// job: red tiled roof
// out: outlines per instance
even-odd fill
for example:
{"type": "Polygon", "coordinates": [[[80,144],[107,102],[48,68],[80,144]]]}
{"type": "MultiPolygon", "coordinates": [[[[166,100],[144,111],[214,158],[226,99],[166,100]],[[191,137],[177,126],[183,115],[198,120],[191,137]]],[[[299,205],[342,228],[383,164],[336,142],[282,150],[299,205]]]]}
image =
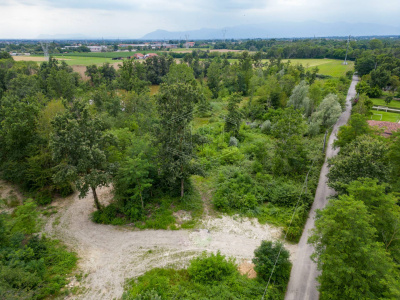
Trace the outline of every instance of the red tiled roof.
{"type": "Polygon", "coordinates": [[[369,120],[367,121],[370,126],[373,127],[377,126],[380,129],[384,129],[384,135],[387,136],[391,135],[393,131],[394,132],[400,130],[400,123],[397,123],[382,121],[369,120]]]}

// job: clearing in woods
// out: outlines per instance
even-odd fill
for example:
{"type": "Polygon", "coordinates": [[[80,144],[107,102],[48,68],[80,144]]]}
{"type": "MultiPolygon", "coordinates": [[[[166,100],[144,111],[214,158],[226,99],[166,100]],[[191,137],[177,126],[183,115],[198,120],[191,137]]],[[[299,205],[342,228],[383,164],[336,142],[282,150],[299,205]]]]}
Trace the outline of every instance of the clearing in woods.
{"type": "MultiPolygon", "coordinates": [[[[45,227],[45,231],[47,235],[61,240],[78,253],[80,271],[85,275],[81,283],[74,281],[70,284],[80,286],[81,293],[71,297],[78,299],[110,299],[122,297],[124,283],[126,279],[136,277],[155,267],[184,267],[190,259],[204,251],[215,252],[220,250],[222,254],[236,258],[242,269],[248,266],[246,270],[251,275],[251,260],[255,249],[260,245],[262,240],[277,240],[281,235],[281,229],[268,225],[262,225],[255,219],[224,216],[216,217],[206,212],[196,229],[188,230],[136,230],[128,226],[120,226],[102,225],[94,223],[90,220],[90,213],[94,211],[92,194],[80,200],[76,194],[68,198],[55,201],[54,205],[58,212],[48,219],[45,227]]],[[[111,188],[101,188],[98,193],[102,202],[105,203],[112,198],[111,188]]],[[[292,261],[296,256],[297,245],[285,243],[285,247],[290,251],[292,261]]],[[[209,202],[203,197],[210,197],[206,192],[202,197],[204,202],[209,202]]]]}

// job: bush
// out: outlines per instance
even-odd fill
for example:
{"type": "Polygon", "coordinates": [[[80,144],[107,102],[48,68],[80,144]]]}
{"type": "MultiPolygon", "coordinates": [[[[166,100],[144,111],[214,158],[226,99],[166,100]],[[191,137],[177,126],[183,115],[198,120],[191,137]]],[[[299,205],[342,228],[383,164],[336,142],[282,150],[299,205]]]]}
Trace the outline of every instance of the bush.
{"type": "Polygon", "coordinates": [[[214,205],[219,209],[225,211],[229,211],[233,209],[245,211],[254,208],[262,202],[262,186],[257,184],[249,174],[245,173],[243,169],[235,167],[225,168],[220,174],[219,173],[217,186],[213,201],[214,205]]]}
{"type": "Polygon", "coordinates": [[[220,254],[218,250],[217,254],[213,254],[209,255],[204,251],[201,256],[196,258],[192,260],[190,265],[188,268],[188,273],[191,279],[195,282],[206,284],[213,284],[217,282],[222,281],[232,276],[237,272],[236,265],[234,259],[230,259],[226,260],[225,256],[220,254]]]}
{"type": "Polygon", "coordinates": [[[255,265],[255,270],[257,273],[257,277],[264,281],[268,281],[271,276],[271,282],[273,282],[284,289],[286,286],[290,276],[291,267],[291,263],[289,259],[290,254],[283,246],[282,242],[262,241],[261,245],[254,251],[255,258],[252,260],[255,265]],[[275,269],[274,269],[275,262],[276,264],[275,269]],[[274,272],[272,274],[273,268],[274,272]]]}
{"type": "Polygon", "coordinates": [[[235,146],[233,147],[238,147],[239,142],[237,138],[233,136],[231,138],[230,136],[229,145],[230,147],[235,146]]]}
{"type": "Polygon", "coordinates": [[[271,122],[270,120],[266,120],[266,122],[265,120],[261,126],[261,132],[266,134],[270,132],[271,128],[271,122]]]}
{"type": "Polygon", "coordinates": [[[228,148],[224,149],[221,151],[222,153],[220,157],[220,160],[221,164],[233,164],[241,161],[245,158],[244,154],[242,154],[238,148],[233,146],[233,147],[228,148]]]}
{"type": "Polygon", "coordinates": [[[31,201],[26,201],[24,205],[20,206],[14,211],[13,215],[3,214],[0,215],[0,299],[42,299],[56,296],[59,292],[67,283],[67,278],[76,265],[77,258],[75,254],[67,251],[58,241],[48,239],[44,236],[40,237],[34,234],[39,230],[37,219],[38,215],[35,204],[31,201]]]}

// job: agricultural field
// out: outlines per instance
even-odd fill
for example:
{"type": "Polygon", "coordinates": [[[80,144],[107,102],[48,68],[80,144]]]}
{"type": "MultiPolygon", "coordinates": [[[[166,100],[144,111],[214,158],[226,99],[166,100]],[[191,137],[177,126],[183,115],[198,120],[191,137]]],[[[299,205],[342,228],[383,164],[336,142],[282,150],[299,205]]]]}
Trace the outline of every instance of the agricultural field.
{"type": "MultiPolygon", "coordinates": [[[[290,59],[291,63],[295,65],[303,65],[306,69],[310,69],[315,67],[319,67],[319,74],[335,77],[345,76],[346,72],[354,70],[354,62],[348,60],[348,65],[342,65],[343,61],[342,60],[328,59],[290,59]]],[[[288,60],[282,60],[285,62],[288,60]]]]}

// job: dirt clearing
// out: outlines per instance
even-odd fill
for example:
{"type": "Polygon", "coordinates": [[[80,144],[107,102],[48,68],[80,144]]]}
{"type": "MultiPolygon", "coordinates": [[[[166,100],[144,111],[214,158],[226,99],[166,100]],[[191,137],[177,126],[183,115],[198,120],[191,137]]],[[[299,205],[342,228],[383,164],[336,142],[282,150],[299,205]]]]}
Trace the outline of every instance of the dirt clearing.
{"type": "MultiPolygon", "coordinates": [[[[152,268],[169,266],[178,268],[185,267],[190,259],[198,255],[203,251],[215,252],[219,250],[223,254],[237,258],[237,262],[246,261],[251,261],[255,248],[259,246],[262,240],[276,240],[281,234],[280,229],[271,226],[259,224],[256,220],[244,218],[223,216],[219,218],[209,217],[202,221],[197,229],[176,231],[168,230],[145,230],[141,231],[128,228],[96,224],[90,220],[90,213],[94,210],[92,193],[83,199],[79,199],[77,194],[61,201],[64,207],[59,206],[59,211],[48,220],[45,230],[47,234],[61,240],[77,252],[80,258],[79,266],[83,274],[88,274],[81,284],[85,288],[83,294],[71,297],[77,299],[110,299],[122,297],[124,283],[126,279],[139,276],[152,268]]],[[[110,188],[99,189],[99,195],[102,202],[108,202],[112,195],[110,188]]],[[[291,254],[295,255],[297,246],[293,245],[286,245],[291,254]]]]}

